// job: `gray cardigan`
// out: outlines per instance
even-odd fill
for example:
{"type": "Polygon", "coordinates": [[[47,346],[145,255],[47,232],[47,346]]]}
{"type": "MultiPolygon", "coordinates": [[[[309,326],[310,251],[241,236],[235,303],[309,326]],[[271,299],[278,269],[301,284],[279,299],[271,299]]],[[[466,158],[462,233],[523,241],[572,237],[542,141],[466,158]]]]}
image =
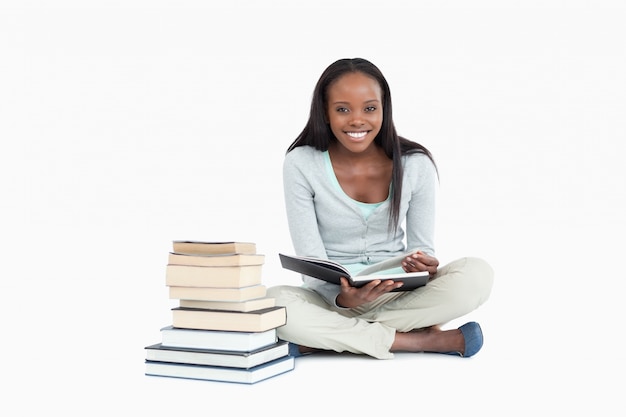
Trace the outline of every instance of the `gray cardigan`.
{"type": "MultiPolygon", "coordinates": [[[[283,167],[283,184],[288,224],[294,249],[297,255],[331,259],[344,264],[364,263],[371,264],[399,254],[409,249],[419,249],[434,256],[434,242],[435,204],[437,180],[435,167],[426,155],[414,154],[402,157],[404,168],[400,223],[403,227],[388,233],[390,203],[389,198],[373,211],[366,220],[355,202],[338,187],[333,172],[326,169],[325,153],[308,146],[302,146],[294,149],[285,156],[283,167]]],[[[305,285],[319,293],[332,305],[336,305],[335,300],[340,291],[340,287],[308,276],[303,276],[305,285]]]]}

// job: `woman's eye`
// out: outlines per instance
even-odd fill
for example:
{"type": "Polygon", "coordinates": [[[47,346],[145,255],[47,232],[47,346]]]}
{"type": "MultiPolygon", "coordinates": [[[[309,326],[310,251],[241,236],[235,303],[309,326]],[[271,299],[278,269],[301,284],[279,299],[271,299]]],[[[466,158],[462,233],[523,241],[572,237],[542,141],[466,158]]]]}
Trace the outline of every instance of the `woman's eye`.
{"type": "Polygon", "coordinates": [[[350,111],[346,108],[344,107],[340,107],[336,109],[338,111],[336,112],[344,113],[350,111]]]}
{"type": "Polygon", "coordinates": [[[368,107],[365,110],[365,111],[370,112],[372,112],[376,110],[376,107],[372,106],[368,107]]]}

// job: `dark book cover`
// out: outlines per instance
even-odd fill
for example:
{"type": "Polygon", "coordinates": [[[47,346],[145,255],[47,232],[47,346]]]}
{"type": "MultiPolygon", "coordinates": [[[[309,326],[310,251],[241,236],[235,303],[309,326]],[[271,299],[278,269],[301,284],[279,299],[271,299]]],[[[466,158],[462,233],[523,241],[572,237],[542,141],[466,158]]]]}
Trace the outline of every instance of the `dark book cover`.
{"type": "Polygon", "coordinates": [[[424,272],[397,274],[388,275],[377,273],[370,276],[366,275],[361,275],[357,277],[352,277],[346,269],[342,266],[329,260],[325,260],[279,254],[282,267],[308,276],[326,281],[337,285],[341,284],[340,277],[346,277],[354,287],[360,287],[375,279],[391,279],[397,282],[400,281],[404,283],[402,287],[398,288],[392,291],[409,291],[417,288],[426,285],[429,279],[428,273],[424,272]]]}

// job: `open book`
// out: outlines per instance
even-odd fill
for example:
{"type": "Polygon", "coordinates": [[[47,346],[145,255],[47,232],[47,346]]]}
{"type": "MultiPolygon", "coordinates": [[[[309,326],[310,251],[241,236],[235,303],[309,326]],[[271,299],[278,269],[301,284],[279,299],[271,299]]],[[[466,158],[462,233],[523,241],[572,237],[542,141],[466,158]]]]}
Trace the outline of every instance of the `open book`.
{"type": "Polygon", "coordinates": [[[340,277],[346,277],[352,286],[360,287],[374,280],[386,280],[403,281],[403,286],[392,291],[408,291],[425,285],[429,280],[429,274],[427,271],[407,273],[406,272],[394,273],[397,267],[401,267],[401,262],[410,253],[405,253],[378,263],[369,266],[353,276],[349,272],[345,267],[338,263],[330,260],[300,256],[286,255],[281,253],[279,255],[282,267],[299,273],[335,284],[340,285],[340,277]]]}

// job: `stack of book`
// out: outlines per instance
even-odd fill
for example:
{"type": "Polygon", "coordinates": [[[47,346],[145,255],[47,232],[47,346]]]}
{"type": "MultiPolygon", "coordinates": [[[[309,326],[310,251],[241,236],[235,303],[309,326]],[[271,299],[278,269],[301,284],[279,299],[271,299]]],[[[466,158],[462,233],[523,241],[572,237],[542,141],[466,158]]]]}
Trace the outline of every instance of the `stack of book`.
{"type": "Polygon", "coordinates": [[[278,339],[276,329],[286,323],[286,308],[275,305],[275,300],[266,295],[267,288],[262,282],[262,267],[264,263],[264,255],[256,253],[256,244],[246,242],[217,242],[173,241],[173,251],[169,253],[166,269],[166,284],[169,290],[169,299],[178,299],[178,306],[172,308],[172,325],[161,328],[161,342],[146,347],[146,375],[195,379],[252,384],[294,369],[294,358],[289,355],[288,344],[278,339]]]}

